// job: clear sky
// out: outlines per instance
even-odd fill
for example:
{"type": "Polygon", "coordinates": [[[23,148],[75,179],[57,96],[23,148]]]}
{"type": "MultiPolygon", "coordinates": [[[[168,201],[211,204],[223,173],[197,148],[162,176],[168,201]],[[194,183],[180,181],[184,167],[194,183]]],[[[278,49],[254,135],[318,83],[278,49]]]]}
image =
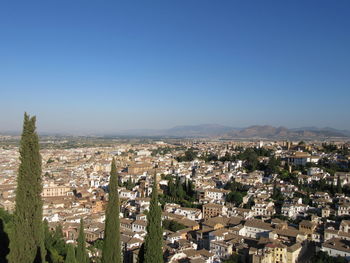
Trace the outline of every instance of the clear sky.
{"type": "Polygon", "coordinates": [[[108,132],[138,128],[169,128],[176,125],[215,123],[238,127],[260,124],[291,127],[314,126],[350,129],[350,0],[293,0],[287,1],[251,0],[177,0],[145,1],[63,0],[23,1],[1,0],[0,6],[0,131],[21,129],[24,111],[37,116],[39,131],[64,132],[108,132]]]}

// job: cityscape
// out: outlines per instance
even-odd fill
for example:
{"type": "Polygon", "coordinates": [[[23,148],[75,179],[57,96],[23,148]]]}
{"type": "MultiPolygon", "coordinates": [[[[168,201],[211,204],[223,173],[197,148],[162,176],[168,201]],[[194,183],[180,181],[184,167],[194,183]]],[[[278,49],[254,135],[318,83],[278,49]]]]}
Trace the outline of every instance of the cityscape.
{"type": "MultiPolygon", "coordinates": [[[[252,139],[230,140],[219,137],[205,138],[132,138],[64,137],[42,136],[40,153],[42,172],[42,217],[54,240],[48,251],[50,262],[62,262],[67,254],[67,246],[76,244],[79,240],[82,219],[87,254],[91,262],[100,262],[105,234],[106,210],[110,201],[111,170],[114,162],[116,186],[118,196],[120,247],[123,262],[139,262],[140,250],[148,233],[149,217],[152,193],[157,191],[162,233],[160,237],[161,253],[163,262],[307,262],[317,260],[330,263],[330,257],[350,258],[349,236],[350,230],[350,146],[349,137],[307,141],[252,139]]],[[[16,207],[16,189],[18,169],[21,162],[17,135],[1,136],[1,168],[0,205],[4,222],[9,224],[16,207]]]]}
{"type": "Polygon", "coordinates": [[[346,1],[230,1],[149,1],[142,2],[61,0],[57,1],[35,1],[28,3],[0,2],[0,34],[4,39],[0,45],[0,242],[0,263],[319,263],[350,263],[350,50],[350,2],[346,1]]]}

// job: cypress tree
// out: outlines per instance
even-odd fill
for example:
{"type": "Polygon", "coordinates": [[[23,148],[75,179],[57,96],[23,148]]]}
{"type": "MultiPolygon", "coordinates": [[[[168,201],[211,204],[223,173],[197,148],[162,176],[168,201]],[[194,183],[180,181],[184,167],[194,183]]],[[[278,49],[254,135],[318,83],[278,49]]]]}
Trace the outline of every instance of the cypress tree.
{"type": "Polygon", "coordinates": [[[8,256],[9,263],[21,263],[44,262],[45,252],[43,238],[42,211],[42,203],[41,194],[42,190],[41,165],[41,157],[39,151],[39,140],[36,131],[36,117],[31,117],[25,113],[24,118],[23,130],[20,143],[20,162],[17,179],[17,185],[13,226],[10,237],[10,252],[8,256]]]}
{"type": "Polygon", "coordinates": [[[76,261],[79,263],[87,263],[89,262],[89,258],[86,249],[86,243],[85,239],[84,226],[83,219],[81,219],[79,233],[77,241],[78,242],[76,256],[76,261]]]}
{"type": "Polygon", "coordinates": [[[150,206],[150,210],[147,216],[148,223],[147,226],[147,234],[145,240],[144,251],[144,263],[157,263],[164,262],[163,258],[162,243],[163,241],[162,236],[161,213],[161,209],[158,203],[157,183],[156,174],[154,176],[154,181],[151,198],[150,206]]]}
{"type": "Polygon", "coordinates": [[[65,258],[65,263],[76,263],[75,255],[75,251],[73,245],[69,244],[68,246],[66,260],[65,258]]]}
{"type": "Polygon", "coordinates": [[[340,194],[342,193],[342,188],[340,176],[338,174],[337,181],[337,193],[341,193],[340,194]]]}
{"type": "Polygon", "coordinates": [[[106,220],[105,225],[104,240],[102,254],[102,263],[121,263],[121,253],[120,234],[119,205],[118,182],[116,166],[115,161],[113,157],[111,168],[109,187],[109,199],[106,212],[106,220]]]}

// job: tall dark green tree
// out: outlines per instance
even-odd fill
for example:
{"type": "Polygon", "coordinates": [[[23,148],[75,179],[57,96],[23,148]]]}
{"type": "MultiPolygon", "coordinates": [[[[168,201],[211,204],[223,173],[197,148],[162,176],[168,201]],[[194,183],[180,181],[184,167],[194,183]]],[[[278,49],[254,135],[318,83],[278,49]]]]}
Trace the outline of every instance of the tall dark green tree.
{"type": "Polygon", "coordinates": [[[85,234],[84,231],[84,224],[83,219],[81,219],[80,224],[79,234],[78,236],[77,243],[76,259],[77,263],[88,263],[89,261],[89,259],[86,248],[85,234]]]}
{"type": "Polygon", "coordinates": [[[42,213],[42,204],[41,194],[42,190],[41,165],[41,157],[39,151],[39,140],[36,131],[36,117],[31,117],[25,113],[24,118],[23,130],[20,143],[20,162],[17,179],[16,201],[13,224],[10,236],[10,252],[8,256],[9,263],[21,263],[44,262],[45,252],[43,238],[42,213]]]}
{"type": "Polygon", "coordinates": [[[65,258],[65,263],[76,263],[75,252],[73,245],[69,244],[68,246],[66,260],[65,258]]]}
{"type": "Polygon", "coordinates": [[[177,198],[181,200],[184,199],[185,193],[184,188],[183,190],[183,186],[179,177],[177,177],[175,182],[176,196],[177,198]]]}
{"type": "Polygon", "coordinates": [[[162,231],[163,233],[161,222],[161,209],[158,202],[157,181],[156,175],[154,175],[154,181],[151,198],[150,206],[150,210],[147,216],[148,223],[147,228],[147,234],[145,239],[144,252],[144,263],[158,263],[163,262],[162,239],[162,231]]]}
{"type": "Polygon", "coordinates": [[[340,176],[338,174],[337,181],[337,193],[342,193],[342,188],[340,176]]]}
{"type": "Polygon", "coordinates": [[[121,256],[120,231],[120,227],[119,212],[120,212],[119,205],[118,182],[116,166],[114,157],[113,157],[111,168],[109,188],[109,199],[106,212],[105,232],[102,254],[102,263],[122,263],[121,256]]]}
{"type": "Polygon", "coordinates": [[[167,194],[173,198],[177,197],[176,196],[176,191],[174,182],[172,177],[171,177],[168,182],[168,185],[167,194]]]}

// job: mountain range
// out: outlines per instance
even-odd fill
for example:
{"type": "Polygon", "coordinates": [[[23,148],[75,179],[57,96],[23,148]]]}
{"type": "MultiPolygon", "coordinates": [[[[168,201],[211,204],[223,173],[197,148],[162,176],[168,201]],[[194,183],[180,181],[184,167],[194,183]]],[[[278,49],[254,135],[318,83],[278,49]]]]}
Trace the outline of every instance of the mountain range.
{"type": "MultiPolygon", "coordinates": [[[[350,130],[340,130],[328,127],[323,128],[311,127],[304,127],[291,129],[284,127],[276,127],[268,125],[256,125],[243,128],[239,128],[215,124],[202,124],[200,125],[187,125],[177,126],[167,129],[139,129],[127,130],[106,134],[76,134],[73,136],[113,137],[117,136],[140,137],[163,137],[194,138],[212,138],[235,139],[293,139],[297,140],[306,139],[318,139],[341,138],[350,138],[350,130]]],[[[40,135],[51,136],[55,136],[74,135],[68,134],[45,133],[40,133],[40,135]]],[[[19,132],[2,132],[3,135],[19,135],[19,132]]]]}
{"type": "Polygon", "coordinates": [[[147,130],[128,130],[117,134],[140,136],[158,136],[181,137],[207,137],[236,138],[262,138],[273,139],[282,138],[291,139],[295,138],[299,139],[304,138],[314,139],[339,137],[343,138],[350,137],[350,131],[344,130],[339,130],[327,127],[323,128],[311,127],[305,127],[293,129],[289,129],[285,127],[276,127],[268,125],[256,125],[244,128],[235,128],[233,127],[215,124],[203,124],[199,125],[192,125],[176,126],[170,129],[154,130],[151,129],[147,130]]]}

